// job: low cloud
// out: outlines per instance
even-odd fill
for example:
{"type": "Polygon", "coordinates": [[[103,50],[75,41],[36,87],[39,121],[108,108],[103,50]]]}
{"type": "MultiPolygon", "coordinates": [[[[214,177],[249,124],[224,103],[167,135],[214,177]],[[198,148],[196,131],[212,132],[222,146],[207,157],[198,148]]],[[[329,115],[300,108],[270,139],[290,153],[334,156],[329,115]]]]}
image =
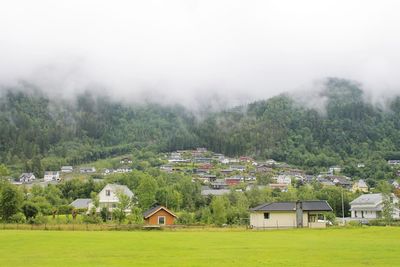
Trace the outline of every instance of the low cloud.
{"type": "MultiPolygon", "coordinates": [[[[267,98],[285,92],[310,91],[318,82],[326,77],[339,77],[360,81],[373,102],[384,103],[386,98],[396,94],[400,91],[400,80],[396,71],[400,68],[400,18],[397,13],[400,7],[399,1],[319,1],[315,0],[297,1],[282,0],[262,1],[108,1],[66,1],[61,3],[48,0],[29,1],[17,0],[3,4],[0,13],[0,84],[11,85],[22,80],[35,84],[53,96],[67,98],[85,90],[99,91],[115,99],[131,102],[148,101],[171,104],[177,103],[192,108],[205,108],[216,109],[267,98]]],[[[323,99],[316,99],[312,106],[323,106],[323,99]]]]}

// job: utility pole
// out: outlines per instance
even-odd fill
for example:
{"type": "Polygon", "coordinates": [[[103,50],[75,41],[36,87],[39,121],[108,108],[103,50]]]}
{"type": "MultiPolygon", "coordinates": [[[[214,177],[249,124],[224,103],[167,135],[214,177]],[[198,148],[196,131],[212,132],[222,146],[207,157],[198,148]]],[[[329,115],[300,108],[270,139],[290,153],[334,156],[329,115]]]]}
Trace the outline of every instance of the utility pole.
{"type": "Polygon", "coordinates": [[[344,195],[343,191],[344,191],[342,187],[342,222],[344,226],[345,225],[345,221],[344,217],[345,219],[344,210],[344,196],[343,195],[344,195]]]}

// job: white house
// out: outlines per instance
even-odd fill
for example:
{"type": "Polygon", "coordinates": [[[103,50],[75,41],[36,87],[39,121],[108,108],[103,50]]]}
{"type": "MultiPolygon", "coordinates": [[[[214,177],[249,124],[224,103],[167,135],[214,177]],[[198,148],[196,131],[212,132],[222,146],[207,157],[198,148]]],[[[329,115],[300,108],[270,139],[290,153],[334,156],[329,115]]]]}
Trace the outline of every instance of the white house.
{"type": "Polygon", "coordinates": [[[121,164],[128,164],[132,163],[132,159],[130,158],[122,158],[120,161],[121,164]]]}
{"type": "Polygon", "coordinates": [[[29,183],[35,180],[36,178],[34,174],[32,173],[22,173],[20,177],[19,178],[19,182],[24,183],[29,183]]]}
{"type": "Polygon", "coordinates": [[[46,182],[55,181],[59,181],[61,180],[60,176],[60,172],[58,171],[46,171],[44,175],[44,181],[46,182]]]}
{"type": "MultiPolygon", "coordinates": [[[[127,186],[123,185],[113,184],[107,184],[100,192],[98,195],[99,201],[99,207],[97,208],[97,212],[101,212],[99,211],[104,207],[105,207],[110,211],[111,211],[116,208],[118,203],[119,203],[119,198],[117,197],[121,194],[123,194],[131,198],[135,195],[133,193],[127,186]]],[[[93,208],[93,203],[89,203],[89,209],[93,208]]],[[[128,209],[124,211],[128,213],[129,213],[131,209],[128,209]]]]}
{"type": "Polygon", "coordinates": [[[66,173],[72,173],[73,171],[73,167],[71,166],[62,166],[61,168],[61,172],[66,173]]]}
{"type": "Polygon", "coordinates": [[[95,167],[84,167],[80,168],[80,173],[95,173],[96,171],[95,167]]]}
{"type": "Polygon", "coordinates": [[[300,228],[304,227],[315,228],[325,228],[327,223],[325,215],[325,212],[330,212],[333,210],[327,202],[328,201],[317,200],[312,201],[282,202],[266,203],[258,206],[250,210],[250,225],[254,228],[259,228],[263,229],[272,228],[293,228],[295,227],[300,228]]]}
{"type": "MultiPolygon", "coordinates": [[[[351,202],[350,203],[351,207],[350,212],[351,210],[351,218],[356,219],[376,219],[382,217],[383,203],[383,196],[380,192],[375,194],[364,194],[360,196],[351,202]]],[[[400,210],[398,207],[399,200],[393,193],[390,196],[391,201],[394,205],[393,218],[400,218],[400,210]]]]}
{"type": "Polygon", "coordinates": [[[332,166],[328,169],[328,173],[330,174],[334,174],[342,172],[341,171],[341,167],[339,166],[332,166]]]}
{"type": "Polygon", "coordinates": [[[292,181],[290,176],[283,175],[279,175],[276,179],[277,183],[280,184],[285,184],[290,185],[292,181]]]}

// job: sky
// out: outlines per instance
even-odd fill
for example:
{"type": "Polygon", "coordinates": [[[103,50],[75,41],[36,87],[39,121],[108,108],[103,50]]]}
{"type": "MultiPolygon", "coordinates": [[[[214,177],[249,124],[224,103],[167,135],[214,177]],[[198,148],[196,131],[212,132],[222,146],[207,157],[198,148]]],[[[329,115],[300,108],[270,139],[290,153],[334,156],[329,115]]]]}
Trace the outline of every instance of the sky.
{"type": "Polygon", "coordinates": [[[400,1],[338,0],[304,0],[300,1],[278,0],[231,0],[133,1],[71,0],[65,1],[43,0],[0,0],[0,84],[8,86],[22,80],[29,81],[56,97],[69,97],[84,90],[94,90],[125,101],[151,101],[182,104],[190,107],[204,101],[220,105],[236,105],[259,99],[263,99],[285,92],[311,91],[318,82],[327,77],[338,77],[355,80],[361,83],[370,94],[378,97],[400,92],[400,15],[400,1]]]}

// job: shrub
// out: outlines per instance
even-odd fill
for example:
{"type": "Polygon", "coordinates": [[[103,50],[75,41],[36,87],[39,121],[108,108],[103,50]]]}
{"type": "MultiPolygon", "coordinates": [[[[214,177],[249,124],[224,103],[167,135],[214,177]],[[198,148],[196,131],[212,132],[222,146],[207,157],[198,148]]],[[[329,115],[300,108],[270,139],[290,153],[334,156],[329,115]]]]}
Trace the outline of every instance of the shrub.
{"type": "Polygon", "coordinates": [[[19,212],[15,214],[10,217],[10,222],[15,223],[19,223],[21,224],[26,222],[26,218],[24,214],[19,212]]]}

